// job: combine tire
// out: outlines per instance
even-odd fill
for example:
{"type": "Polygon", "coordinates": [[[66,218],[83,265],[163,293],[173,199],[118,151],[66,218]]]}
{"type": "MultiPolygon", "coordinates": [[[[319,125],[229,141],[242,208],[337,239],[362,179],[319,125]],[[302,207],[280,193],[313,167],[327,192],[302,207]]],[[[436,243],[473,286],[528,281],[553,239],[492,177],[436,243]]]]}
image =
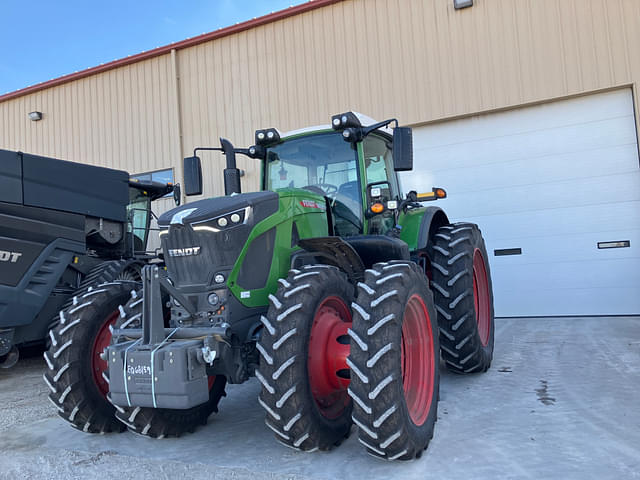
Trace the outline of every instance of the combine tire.
{"type": "Polygon", "coordinates": [[[291,270],[287,278],[279,280],[280,285],[276,294],[270,296],[270,307],[266,316],[261,317],[264,325],[261,339],[257,346],[262,357],[256,376],[263,386],[258,401],[266,411],[266,424],[275,434],[277,440],[289,447],[303,451],[328,450],[340,444],[350,433],[352,404],[347,392],[349,372],[346,360],[349,350],[348,329],[351,325],[351,303],[353,299],[353,288],[345,274],[335,267],[321,265],[306,266],[301,270],[291,270]]]}
{"type": "Polygon", "coordinates": [[[119,432],[124,430],[123,425],[115,419],[115,408],[107,400],[108,382],[105,375],[107,364],[99,356],[111,340],[110,328],[119,317],[119,306],[128,300],[131,291],[137,287],[136,282],[114,282],[91,287],[83,294],[75,297],[75,304],[65,311],[61,311],[58,325],[49,332],[50,348],[43,354],[48,367],[43,377],[51,392],[48,397],[58,410],[59,415],[76,428],[91,433],[119,432]]]}
{"type": "MultiPolygon", "coordinates": [[[[193,433],[198,426],[207,424],[208,417],[213,413],[218,411],[218,403],[225,394],[226,378],[222,376],[210,376],[209,381],[209,399],[207,403],[185,410],[142,407],[127,407],[115,406],[115,416],[121,423],[134,433],[155,438],[178,437],[185,433],[193,433]]],[[[139,314],[142,312],[142,292],[131,292],[127,303],[113,328],[142,328],[139,314]]]]}
{"type": "Polygon", "coordinates": [[[437,324],[432,294],[428,287],[428,280],[421,268],[412,262],[390,262],[377,264],[365,272],[365,281],[358,284],[358,297],[353,306],[354,312],[349,360],[351,379],[349,393],[353,400],[353,420],[359,428],[359,440],[371,455],[389,460],[407,460],[420,457],[432,437],[436,420],[439,385],[439,362],[437,324]]]}
{"type": "Polygon", "coordinates": [[[492,360],[494,344],[494,318],[492,286],[486,249],[481,233],[477,225],[469,223],[458,223],[439,228],[429,248],[429,255],[431,259],[432,283],[440,331],[441,354],[449,370],[462,374],[486,371],[490,366],[492,360]]]}

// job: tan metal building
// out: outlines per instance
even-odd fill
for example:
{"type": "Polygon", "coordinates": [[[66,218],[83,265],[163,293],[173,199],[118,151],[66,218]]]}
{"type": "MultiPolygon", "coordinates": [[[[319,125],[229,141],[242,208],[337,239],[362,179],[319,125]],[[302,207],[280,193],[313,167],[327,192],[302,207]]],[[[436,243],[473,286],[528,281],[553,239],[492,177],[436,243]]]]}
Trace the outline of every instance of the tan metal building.
{"type": "MultiPolygon", "coordinates": [[[[181,159],[196,146],[216,145],[220,135],[240,146],[250,145],[255,129],[276,126],[282,131],[328,122],[331,114],[353,109],[378,119],[395,117],[414,128],[417,173],[404,179],[406,185],[437,183],[448,188],[451,197],[443,203],[455,219],[473,219],[483,226],[491,250],[499,316],[640,313],[640,179],[637,142],[640,71],[640,2],[636,0],[475,0],[470,8],[454,9],[454,0],[316,0],[274,14],[0,96],[0,147],[123,169],[136,174],[172,168],[176,182],[181,180],[181,159]],[[605,249],[600,240],[629,242],[629,247],[605,249]],[[27,114],[35,110],[43,113],[42,121],[31,121],[27,114]],[[521,249],[521,254],[503,256],[503,252],[521,249]]],[[[213,154],[203,156],[206,196],[222,194],[222,158],[213,154]]],[[[258,188],[260,174],[257,162],[241,158],[244,191],[258,188]]]]}

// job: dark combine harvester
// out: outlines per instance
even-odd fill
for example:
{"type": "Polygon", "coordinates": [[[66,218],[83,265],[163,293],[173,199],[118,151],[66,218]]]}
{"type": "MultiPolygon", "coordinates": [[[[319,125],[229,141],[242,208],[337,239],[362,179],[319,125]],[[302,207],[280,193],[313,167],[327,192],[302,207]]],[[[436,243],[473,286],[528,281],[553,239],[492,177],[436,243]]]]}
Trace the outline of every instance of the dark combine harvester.
{"type": "Polygon", "coordinates": [[[145,253],[151,216],[150,204],[153,200],[174,191],[174,185],[130,180],[127,172],[0,149],[0,366],[11,367],[18,359],[18,346],[42,342],[61,309],[71,304],[73,299],[98,284],[118,280],[140,281],[141,267],[153,257],[145,253]]]}

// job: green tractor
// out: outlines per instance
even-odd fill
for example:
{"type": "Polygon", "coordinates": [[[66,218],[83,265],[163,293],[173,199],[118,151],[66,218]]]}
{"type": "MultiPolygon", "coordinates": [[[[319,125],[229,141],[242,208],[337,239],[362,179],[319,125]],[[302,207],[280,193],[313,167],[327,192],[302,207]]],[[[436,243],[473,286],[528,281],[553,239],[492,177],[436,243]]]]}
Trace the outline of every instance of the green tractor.
{"type": "MultiPolygon", "coordinates": [[[[344,441],[355,422],[360,440],[370,454],[390,460],[418,458],[432,438],[437,411],[440,357],[456,373],[486,372],[492,360],[494,336],[492,292],[487,252],[478,226],[468,223],[451,224],[443,210],[421,204],[447,196],[443,188],[402,196],[396,172],[412,170],[412,131],[391,120],[377,123],[351,111],[332,117],[331,126],[306,129],[282,135],[274,128],[256,131],[254,147],[238,148],[221,138],[221,148],[197,148],[184,162],[186,195],[202,194],[202,172],[197,150],[221,150],[226,157],[225,196],[196,201],[164,213],[158,221],[166,269],[153,265],[143,267],[141,291],[119,281],[103,286],[64,317],[59,328],[85,321],[97,333],[110,330],[109,344],[86,337],[86,358],[67,358],[46,374],[49,384],[64,395],[55,397],[64,418],[83,431],[100,432],[124,429],[152,437],[178,436],[205,423],[225,393],[226,383],[242,383],[255,376],[262,385],[258,401],[266,412],[266,424],[282,444],[302,451],[328,450],[344,441]],[[262,192],[241,193],[236,153],[262,161],[262,192]],[[64,364],[93,358],[93,375],[67,379],[64,364]],[[97,388],[96,377],[109,388],[97,388]]],[[[49,351],[50,357],[63,358],[67,347],[60,342],[49,351]]]]}

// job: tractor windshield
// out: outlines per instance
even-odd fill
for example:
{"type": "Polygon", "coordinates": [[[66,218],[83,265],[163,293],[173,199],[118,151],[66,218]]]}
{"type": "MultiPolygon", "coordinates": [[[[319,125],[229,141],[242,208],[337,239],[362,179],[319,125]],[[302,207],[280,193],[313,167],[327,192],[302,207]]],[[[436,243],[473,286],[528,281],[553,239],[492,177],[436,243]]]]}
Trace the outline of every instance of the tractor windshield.
{"type": "Polygon", "coordinates": [[[357,151],[353,145],[344,141],[340,133],[331,132],[300,137],[289,140],[267,149],[265,175],[266,189],[273,191],[284,188],[302,188],[325,196],[329,198],[334,216],[334,227],[338,235],[347,236],[362,233],[362,196],[359,179],[357,151]]]}

